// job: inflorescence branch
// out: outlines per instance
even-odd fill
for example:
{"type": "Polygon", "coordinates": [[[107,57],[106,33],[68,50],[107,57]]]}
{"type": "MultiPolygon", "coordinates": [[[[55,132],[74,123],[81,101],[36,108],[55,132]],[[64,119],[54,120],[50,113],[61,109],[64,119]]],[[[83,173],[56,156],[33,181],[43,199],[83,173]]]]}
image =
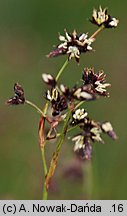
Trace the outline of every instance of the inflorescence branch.
{"type": "Polygon", "coordinates": [[[36,105],[25,98],[24,90],[20,84],[15,83],[14,88],[14,96],[10,98],[7,102],[8,105],[21,105],[25,104],[29,105],[35,109],[40,115],[39,128],[40,150],[41,148],[42,161],[44,172],[43,199],[47,199],[50,182],[55,172],[56,167],[62,145],[63,144],[67,133],[69,133],[76,128],[79,128],[80,132],[71,138],[74,143],[74,151],[77,155],[79,157],[85,160],[90,160],[92,156],[92,143],[97,142],[105,143],[102,138],[102,134],[105,133],[114,140],[118,138],[117,137],[110,122],[106,121],[99,122],[94,120],[89,117],[88,112],[84,108],[80,108],[84,103],[95,100],[101,97],[109,97],[109,92],[108,94],[107,88],[111,86],[110,84],[106,82],[106,76],[103,70],[96,72],[94,68],[89,68],[85,67],[82,72],[81,81],[79,81],[79,84],[74,84],[71,88],[63,84],[59,84],[59,79],[71,59],[75,59],[78,64],[82,53],[86,53],[93,50],[92,45],[95,40],[96,36],[103,30],[107,28],[114,28],[118,26],[119,20],[111,16],[107,13],[107,9],[102,9],[100,5],[99,10],[94,9],[90,22],[98,26],[99,27],[89,38],[88,33],[84,33],[78,34],[75,29],[70,35],[65,28],[65,36],[59,35],[60,44],[59,44],[46,56],[50,57],[54,57],[64,55],[69,56],[55,78],[53,75],[45,73],[42,74],[42,80],[48,87],[45,93],[46,102],[43,109],[41,109],[36,105]],[[53,154],[50,164],[48,169],[45,154],[45,149],[46,143],[53,139],[58,139],[56,146],[56,149],[53,154]],[[58,131],[60,123],[64,123],[61,132],[58,131]],[[47,122],[49,126],[49,130],[46,135],[45,128],[47,127],[46,122],[47,122]]]}

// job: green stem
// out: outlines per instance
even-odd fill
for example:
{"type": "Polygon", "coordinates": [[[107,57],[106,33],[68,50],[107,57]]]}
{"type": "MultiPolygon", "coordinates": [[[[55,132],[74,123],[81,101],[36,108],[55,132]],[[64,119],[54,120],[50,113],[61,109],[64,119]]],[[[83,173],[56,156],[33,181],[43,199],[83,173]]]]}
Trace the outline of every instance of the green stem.
{"type": "MultiPolygon", "coordinates": [[[[43,111],[39,108],[33,103],[31,101],[25,100],[25,103],[36,109],[38,113],[39,112],[42,116],[42,117],[46,118],[46,114],[48,105],[47,102],[44,108],[44,111],[43,111]]],[[[42,161],[44,172],[44,176],[46,179],[47,171],[47,166],[45,157],[45,153],[44,149],[45,145],[46,142],[44,141],[42,149],[41,147],[42,157],[42,161]]],[[[47,200],[48,195],[45,183],[45,179],[44,181],[43,192],[43,198],[42,196],[43,200],[47,200]]]]}
{"type": "MultiPolygon", "coordinates": [[[[45,140],[44,145],[42,151],[42,161],[44,172],[45,178],[43,186],[43,194],[42,198],[43,200],[47,200],[48,196],[48,190],[46,186],[47,172],[48,174],[47,167],[45,156],[45,146],[46,142],[45,140]]],[[[68,63],[68,59],[67,59],[62,67],[58,73],[56,79],[57,82],[58,80],[59,79],[61,75],[68,63]]],[[[44,107],[43,112],[44,116],[48,115],[47,114],[48,109],[49,105],[49,102],[47,101],[44,107]]],[[[36,107],[36,106],[37,105],[33,106],[36,107]]]]}
{"type": "Polygon", "coordinates": [[[69,63],[68,59],[67,59],[58,73],[56,77],[56,80],[57,82],[63,72],[65,68],[68,64],[69,63]]]}
{"type": "Polygon", "coordinates": [[[39,112],[43,117],[47,117],[46,116],[42,110],[33,103],[31,101],[25,100],[25,103],[36,109],[38,113],[39,112]]]}
{"type": "MultiPolygon", "coordinates": [[[[71,131],[76,127],[72,128],[71,128],[67,130],[68,126],[68,123],[70,119],[72,111],[69,111],[67,115],[66,120],[64,123],[61,133],[59,133],[57,137],[60,137],[57,144],[56,149],[53,155],[50,165],[47,175],[45,182],[47,190],[48,190],[49,185],[52,177],[53,177],[56,167],[59,155],[62,145],[64,141],[64,139],[66,135],[66,133],[71,131]]],[[[84,102],[85,101],[81,102],[78,104],[77,105],[75,108],[75,109],[77,108],[84,103],[84,102]]]]}
{"type": "MultiPolygon", "coordinates": [[[[42,154],[42,161],[44,172],[45,179],[43,187],[43,197],[42,195],[43,200],[47,200],[48,196],[48,191],[46,185],[47,173],[51,173],[50,172],[51,167],[50,169],[49,167],[49,172],[47,170],[47,166],[45,156],[45,148],[44,150],[46,142],[44,140],[43,147],[41,150],[42,154]]],[[[49,106],[49,102],[46,102],[45,106],[44,107],[43,111],[39,108],[33,103],[30,101],[26,100],[25,103],[31,106],[37,110],[37,112],[39,112],[45,119],[46,117],[47,111],[49,106]]],[[[67,122],[65,122],[62,133],[61,133],[62,135],[60,141],[57,146],[56,151],[59,153],[61,146],[63,142],[64,138],[66,134],[66,130],[67,124],[70,118],[70,116],[67,122]]],[[[65,68],[68,64],[69,60],[68,62],[68,59],[67,59],[62,67],[58,73],[56,77],[56,81],[58,81],[58,80],[62,74],[65,68]]],[[[52,164],[52,161],[51,162],[52,164]]]]}
{"type": "MultiPolygon", "coordinates": [[[[47,167],[45,157],[44,151],[44,147],[43,146],[42,153],[42,159],[44,170],[45,175],[45,179],[43,193],[43,199],[47,199],[48,195],[48,190],[49,184],[51,180],[51,179],[54,174],[56,167],[60,151],[65,137],[67,132],[71,131],[71,129],[67,130],[69,120],[70,120],[71,115],[71,111],[69,111],[65,122],[62,130],[59,137],[60,137],[56,147],[56,150],[53,155],[50,165],[49,169],[47,172],[47,167]]],[[[69,63],[68,59],[67,59],[62,67],[58,73],[56,77],[56,81],[58,81],[64,70],[68,64],[69,63]]],[[[94,38],[98,34],[104,29],[104,26],[102,26],[89,38],[94,38]]],[[[45,105],[43,116],[45,116],[47,113],[48,108],[49,104],[49,102],[48,101],[45,105]]],[[[83,101],[78,104],[77,105],[75,108],[76,109],[81,106],[84,102],[85,101],[83,101]]],[[[36,105],[31,104],[34,105],[32,106],[36,108],[36,105]]],[[[38,111],[40,112],[40,108],[38,111]]]]}
{"type": "Polygon", "coordinates": [[[46,186],[44,186],[43,191],[43,195],[42,200],[47,200],[48,198],[48,192],[46,188],[46,186]]]}
{"type": "MultiPolygon", "coordinates": [[[[84,104],[85,101],[83,101],[79,102],[75,107],[74,110],[78,108],[79,107],[84,104]]],[[[77,126],[78,125],[74,126],[68,129],[67,132],[67,133],[73,131],[77,126]]],[[[60,137],[61,134],[59,133],[58,132],[57,137],[60,137]]]]}
{"type": "Polygon", "coordinates": [[[47,175],[47,167],[45,157],[44,151],[44,147],[43,146],[42,153],[42,158],[44,170],[45,175],[47,175]]]}
{"type": "MultiPolygon", "coordinates": [[[[78,125],[74,126],[68,129],[67,132],[68,133],[72,131],[79,126],[76,126],[78,125]]],[[[61,135],[61,133],[57,133],[56,138],[60,137],[61,135]]]]}
{"type": "Polygon", "coordinates": [[[47,111],[49,106],[49,102],[48,100],[45,104],[43,111],[44,115],[47,115],[47,111]]]}
{"type": "Polygon", "coordinates": [[[84,175],[84,182],[82,190],[83,190],[84,197],[89,200],[92,199],[93,185],[93,165],[92,161],[86,161],[83,167],[84,175]]]}
{"type": "Polygon", "coordinates": [[[64,124],[63,128],[61,132],[61,136],[60,139],[57,144],[56,149],[57,154],[59,154],[60,150],[62,145],[67,132],[68,123],[70,119],[70,113],[71,115],[70,110],[67,116],[66,122],[64,124]]]}
{"type": "Polygon", "coordinates": [[[82,101],[78,103],[75,107],[75,109],[76,109],[82,105],[83,105],[85,101],[82,101]]]}
{"type": "MultiPolygon", "coordinates": [[[[25,103],[29,105],[37,110],[37,112],[39,112],[44,119],[46,117],[46,113],[45,110],[47,106],[45,106],[44,112],[33,103],[31,101],[25,100],[25,103]]],[[[44,141],[43,146],[41,149],[42,155],[42,162],[44,171],[44,175],[46,179],[47,171],[47,166],[46,162],[44,149],[45,143],[44,141]]],[[[47,190],[44,182],[43,193],[43,200],[47,200],[48,195],[47,190]]],[[[44,181],[45,183],[45,180],[44,181]]]]}
{"type": "Polygon", "coordinates": [[[99,28],[98,29],[98,30],[92,34],[90,38],[95,38],[104,28],[105,30],[105,26],[103,25],[99,28]]]}
{"type": "MultiPolygon", "coordinates": [[[[47,174],[48,171],[47,166],[45,155],[45,147],[47,140],[45,140],[43,146],[42,150],[41,148],[42,158],[42,162],[44,173],[44,180],[43,189],[42,200],[47,200],[48,198],[48,192],[46,186],[45,181],[47,174]]],[[[44,115],[47,115],[48,105],[49,107],[49,101],[47,101],[44,107],[43,111],[44,115]]]]}
{"type": "Polygon", "coordinates": [[[72,131],[79,126],[76,126],[78,125],[74,126],[68,129],[67,132],[68,133],[72,131]]]}
{"type": "Polygon", "coordinates": [[[68,124],[69,121],[71,116],[71,111],[69,111],[65,122],[63,126],[62,130],[60,134],[61,134],[57,144],[56,149],[53,155],[50,165],[47,175],[45,183],[46,185],[47,190],[48,190],[51,179],[53,177],[56,167],[59,155],[62,145],[64,141],[65,136],[66,136],[68,124]]]}
{"type": "MultiPolygon", "coordinates": [[[[45,179],[47,175],[47,166],[45,156],[44,146],[41,151],[42,153],[42,161],[44,172],[44,177],[45,179]]],[[[44,178],[43,192],[42,200],[43,198],[43,200],[47,200],[48,196],[48,192],[46,188],[45,181],[45,180],[44,178]]],[[[44,143],[44,145],[45,145],[45,144],[44,143]]]]}

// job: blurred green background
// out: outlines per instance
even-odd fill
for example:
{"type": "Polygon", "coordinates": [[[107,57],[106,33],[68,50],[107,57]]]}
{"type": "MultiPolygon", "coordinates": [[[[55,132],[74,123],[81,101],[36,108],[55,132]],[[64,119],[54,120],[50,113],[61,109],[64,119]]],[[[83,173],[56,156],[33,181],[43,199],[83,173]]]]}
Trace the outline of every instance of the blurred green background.
{"type": "MultiPolygon", "coordinates": [[[[34,110],[27,106],[7,107],[4,102],[13,94],[13,86],[15,82],[19,82],[24,87],[27,98],[41,107],[44,103],[43,94],[45,86],[43,84],[41,78],[41,73],[50,73],[56,75],[66,58],[64,56],[50,59],[46,58],[46,54],[51,50],[53,45],[58,43],[58,32],[63,33],[64,27],[70,32],[75,28],[80,32],[88,32],[91,34],[98,28],[88,22],[88,18],[92,15],[92,8],[100,6],[109,8],[109,13],[120,20],[118,28],[105,30],[98,36],[96,41],[93,45],[95,52],[82,55],[79,66],[72,60],[60,80],[71,87],[76,81],[80,79],[83,67],[95,67],[95,71],[103,69],[107,75],[107,81],[112,84],[110,91],[110,98],[99,100],[85,104],[85,108],[89,113],[90,116],[96,120],[110,120],[119,138],[115,143],[107,136],[104,137],[105,145],[95,143],[93,146],[93,157],[91,162],[87,163],[82,163],[76,159],[73,153],[73,143],[66,140],[63,146],[55,175],[51,187],[49,195],[49,199],[127,199],[127,130],[126,126],[127,94],[127,62],[126,58],[127,42],[127,14],[126,9],[127,5],[127,1],[109,0],[78,0],[63,1],[57,0],[53,1],[49,0],[0,0],[0,199],[41,199],[42,195],[42,190],[43,172],[40,151],[38,141],[38,126],[39,116],[34,110]]],[[[56,144],[53,142],[46,147],[46,155],[49,161],[56,144]]]]}

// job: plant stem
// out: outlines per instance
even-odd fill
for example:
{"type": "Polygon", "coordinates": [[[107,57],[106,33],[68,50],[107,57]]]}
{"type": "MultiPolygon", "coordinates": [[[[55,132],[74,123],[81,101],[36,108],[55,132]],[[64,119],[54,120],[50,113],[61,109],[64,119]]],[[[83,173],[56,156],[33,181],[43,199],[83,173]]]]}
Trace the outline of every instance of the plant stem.
{"type": "MultiPolygon", "coordinates": [[[[59,135],[60,139],[58,141],[55,152],[54,152],[50,165],[47,175],[45,182],[47,190],[48,190],[51,179],[53,177],[56,167],[59,155],[62,145],[64,141],[64,139],[66,135],[66,133],[72,130],[71,128],[67,130],[68,126],[68,122],[69,122],[71,116],[72,110],[70,110],[67,115],[66,120],[63,126],[61,133],[59,135]]],[[[85,101],[81,102],[78,104],[77,105],[74,109],[78,108],[78,107],[84,103],[84,102],[85,101]]]]}
{"type": "MultiPolygon", "coordinates": [[[[44,126],[46,115],[48,103],[47,105],[47,102],[44,108],[44,111],[43,111],[39,108],[33,103],[31,101],[25,100],[25,103],[29,105],[37,110],[37,112],[39,112],[43,118],[43,124],[42,124],[39,132],[40,134],[39,133],[40,137],[40,144],[42,156],[42,161],[44,172],[44,178],[46,178],[47,172],[47,166],[45,157],[45,153],[44,149],[46,141],[44,141],[44,126]]],[[[45,183],[45,179],[44,181],[43,192],[43,197],[42,195],[43,200],[47,200],[48,195],[45,183]]]]}
{"type": "Polygon", "coordinates": [[[92,199],[93,185],[93,165],[92,161],[85,161],[85,163],[83,167],[84,175],[84,182],[82,190],[83,190],[84,197],[89,200],[92,199]]]}
{"type": "Polygon", "coordinates": [[[46,116],[42,110],[33,103],[31,101],[25,100],[25,103],[31,106],[37,110],[37,112],[39,112],[43,117],[47,117],[46,116]]]}
{"type": "MultiPolygon", "coordinates": [[[[45,181],[47,174],[48,170],[47,169],[47,165],[45,155],[45,147],[47,140],[44,140],[43,147],[42,149],[41,147],[42,162],[44,173],[44,178],[43,189],[42,200],[47,200],[48,198],[48,192],[46,186],[45,181]]],[[[47,115],[48,105],[49,107],[49,101],[47,101],[44,107],[43,111],[44,115],[47,115]]],[[[44,123],[44,128],[45,126],[45,121],[44,123]]]]}
{"type": "MultiPolygon", "coordinates": [[[[43,200],[46,200],[48,196],[48,188],[52,177],[53,177],[56,167],[60,151],[65,138],[67,132],[71,131],[71,129],[67,130],[68,126],[68,123],[70,119],[71,115],[71,111],[69,111],[65,122],[63,126],[62,130],[59,136],[60,137],[57,144],[56,149],[51,160],[49,169],[47,172],[47,168],[45,156],[45,150],[44,152],[45,144],[46,144],[45,141],[42,149],[42,161],[44,170],[45,178],[44,186],[43,191],[43,200]]],[[[43,111],[43,113],[37,106],[32,103],[28,101],[27,102],[27,103],[35,108],[45,117],[46,117],[47,111],[49,106],[49,102],[46,103],[44,108],[43,111]]],[[[58,81],[64,70],[68,64],[69,63],[68,59],[67,59],[58,73],[56,77],[56,81],[58,81]]],[[[102,26],[89,38],[93,38],[97,36],[104,28],[104,26],[102,26]]],[[[76,105],[75,109],[76,109],[81,106],[84,102],[85,101],[83,101],[76,105]]]]}
{"type": "Polygon", "coordinates": [[[44,106],[43,111],[44,115],[47,115],[47,111],[49,106],[49,101],[47,101],[44,106]]]}
{"type": "Polygon", "coordinates": [[[65,122],[63,126],[62,130],[60,134],[61,134],[57,144],[55,152],[54,151],[53,155],[50,165],[47,175],[45,182],[47,190],[48,190],[51,179],[53,177],[56,167],[59,155],[62,145],[64,141],[65,136],[66,136],[68,124],[69,121],[71,116],[71,111],[69,111],[65,122]]]}
{"type": "Polygon", "coordinates": [[[63,72],[65,68],[68,64],[69,63],[68,59],[67,59],[58,73],[56,77],[56,80],[57,82],[63,72]]]}
{"type": "Polygon", "coordinates": [[[43,189],[43,193],[42,200],[47,200],[48,198],[48,192],[46,188],[46,185],[43,189]]]}
{"type": "MultiPolygon", "coordinates": [[[[44,172],[44,177],[45,178],[46,178],[47,174],[47,166],[45,156],[45,151],[44,150],[45,142],[44,145],[41,151],[42,153],[42,161],[44,172]]],[[[43,192],[42,200],[43,198],[43,200],[47,200],[48,196],[48,192],[45,184],[45,180],[46,179],[44,179],[43,192]]]]}
{"type": "Polygon", "coordinates": [[[76,126],[74,126],[68,129],[67,132],[68,133],[72,131],[76,128],[77,128],[77,124],[76,126]]]}
{"type": "MultiPolygon", "coordinates": [[[[47,172],[48,174],[47,167],[45,156],[45,147],[46,141],[44,141],[43,146],[42,150],[41,148],[42,156],[42,162],[44,171],[44,175],[45,179],[43,186],[43,194],[42,198],[43,200],[47,200],[48,196],[48,190],[46,186],[47,172]]],[[[58,73],[56,79],[57,82],[58,80],[59,79],[61,75],[68,63],[68,59],[67,59],[62,67],[58,73]]],[[[48,115],[47,114],[48,109],[49,105],[49,101],[47,101],[44,107],[43,112],[44,116],[48,115]]],[[[36,106],[37,105],[33,106],[36,107],[36,106]]]]}
{"type": "Polygon", "coordinates": [[[90,38],[95,38],[104,28],[105,30],[105,26],[103,25],[99,28],[98,29],[98,30],[92,34],[90,38]]]}
{"type": "Polygon", "coordinates": [[[44,167],[44,173],[48,174],[47,173],[47,167],[45,159],[44,150],[43,152],[44,147],[42,150],[43,165],[44,167]]]}
{"type": "Polygon", "coordinates": [[[78,103],[75,107],[75,109],[76,109],[82,105],[82,103],[83,105],[85,101],[82,101],[78,103]]]}

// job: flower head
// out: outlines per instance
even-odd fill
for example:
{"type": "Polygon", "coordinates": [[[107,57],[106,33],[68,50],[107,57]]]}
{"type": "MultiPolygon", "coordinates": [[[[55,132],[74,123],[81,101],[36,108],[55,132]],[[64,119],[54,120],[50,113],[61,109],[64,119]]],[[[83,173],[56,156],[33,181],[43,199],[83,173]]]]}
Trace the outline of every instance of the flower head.
{"type": "Polygon", "coordinates": [[[115,18],[113,18],[109,15],[107,13],[107,8],[103,9],[102,9],[100,5],[99,10],[94,9],[93,11],[92,18],[90,21],[94,24],[98,25],[99,26],[104,25],[106,29],[107,28],[110,28],[117,27],[117,26],[119,22],[119,20],[115,18]]]}
{"type": "Polygon", "coordinates": [[[42,74],[42,78],[45,83],[51,87],[51,89],[48,89],[46,92],[46,99],[51,102],[51,103],[53,110],[52,115],[54,115],[55,116],[60,114],[60,112],[67,108],[67,101],[65,96],[60,95],[60,91],[57,88],[57,83],[55,79],[52,75],[48,74],[42,74]]]}
{"type": "Polygon", "coordinates": [[[8,100],[7,103],[7,104],[11,105],[15,105],[24,104],[25,102],[24,91],[21,85],[17,83],[15,83],[14,87],[14,91],[15,95],[8,100]]]}
{"type": "Polygon", "coordinates": [[[76,125],[82,122],[84,122],[84,120],[87,116],[89,114],[83,109],[78,109],[72,113],[72,122],[71,123],[72,125],[76,125]]]}
{"type": "Polygon", "coordinates": [[[74,148],[74,152],[81,158],[86,160],[90,160],[92,156],[92,147],[88,141],[84,136],[79,134],[79,135],[76,136],[71,140],[75,142],[74,148]]]}
{"type": "Polygon", "coordinates": [[[107,26],[107,28],[117,27],[117,26],[119,22],[119,20],[115,18],[110,18],[110,20],[107,26]]]}
{"type": "Polygon", "coordinates": [[[97,73],[94,72],[94,68],[84,68],[83,74],[82,78],[84,83],[84,86],[88,86],[87,87],[92,94],[93,91],[93,93],[103,96],[109,96],[109,93],[107,93],[107,89],[106,88],[110,86],[111,86],[108,82],[107,84],[105,78],[106,76],[103,71],[100,71],[97,73]]]}
{"type": "Polygon", "coordinates": [[[94,93],[91,94],[88,89],[83,86],[79,87],[76,84],[74,87],[70,88],[66,86],[63,84],[58,85],[58,84],[53,76],[49,74],[42,74],[42,78],[44,82],[45,83],[51,88],[46,91],[46,94],[45,98],[52,103],[51,104],[51,105],[53,109],[53,115],[58,115],[64,110],[68,108],[68,104],[75,104],[73,103],[77,100],[81,101],[84,100],[88,100],[86,101],[92,100],[95,98],[94,93]]]}
{"type": "Polygon", "coordinates": [[[56,83],[56,80],[55,79],[52,75],[44,73],[43,72],[42,77],[43,81],[48,85],[52,87],[55,87],[56,83]]]}
{"type": "Polygon", "coordinates": [[[89,88],[89,86],[84,86],[86,85],[79,87],[76,89],[75,90],[73,94],[74,98],[81,101],[90,101],[95,99],[96,98],[94,92],[91,92],[89,88]]]}
{"type": "MultiPolygon", "coordinates": [[[[93,68],[84,68],[82,76],[82,80],[83,82],[80,86],[76,85],[73,86],[75,87],[70,88],[66,86],[63,84],[58,85],[57,81],[55,79],[52,75],[48,74],[42,74],[42,78],[44,82],[45,83],[51,88],[46,91],[46,99],[50,101],[53,109],[53,115],[58,115],[64,110],[68,108],[68,104],[75,104],[76,101],[88,101],[95,100],[97,97],[97,95],[104,96],[109,96],[107,89],[110,85],[109,83],[106,83],[105,76],[106,76],[103,71],[99,71],[98,73],[95,73],[93,68]]],[[[86,111],[85,114],[86,116],[86,111]]]]}
{"type": "Polygon", "coordinates": [[[117,136],[113,129],[113,128],[110,122],[103,122],[101,125],[101,127],[102,131],[108,134],[111,138],[115,140],[116,138],[117,140],[117,136]]]}
{"type": "Polygon", "coordinates": [[[59,97],[59,93],[57,89],[55,88],[50,89],[52,90],[47,90],[46,95],[46,99],[50,101],[50,102],[57,101],[59,97]]]}
{"type": "Polygon", "coordinates": [[[52,106],[53,111],[52,114],[54,116],[59,115],[63,110],[67,109],[68,105],[66,97],[64,95],[60,95],[60,92],[55,88],[50,89],[52,90],[47,90],[46,95],[46,99],[50,101],[52,106]]]}
{"type": "Polygon", "coordinates": [[[87,112],[83,109],[77,109],[73,115],[73,118],[80,121],[80,120],[84,119],[87,115],[87,112]]]}
{"type": "Polygon", "coordinates": [[[74,149],[75,152],[78,153],[79,156],[84,159],[91,159],[92,149],[91,143],[96,141],[99,142],[104,143],[103,139],[102,139],[101,135],[103,132],[108,134],[113,140],[117,139],[117,137],[110,122],[105,122],[103,123],[97,122],[91,119],[89,119],[84,109],[77,109],[72,115],[72,119],[71,126],[78,125],[82,131],[83,132],[73,137],[72,141],[74,141],[75,142],[74,149]]]}
{"type": "Polygon", "coordinates": [[[74,30],[72,34],[67,33],[66,29],[65,31],[65,36],[59,35],[59,39],[61,42],[55,49],[48,54],[48,57],[54,57],[63,54],[67,54],[69,55],[68,59],[71,60],[73,58],[75,58],[78,63],[79,61],[81,52],[82,53],[84,53],[88,51],[91,51],[92,49],[91,45],[92,43],[95,39],[93,38],[88,38],[88,34],[83,33],[79,35],[78,35],[76,31],[74,30]]]}

